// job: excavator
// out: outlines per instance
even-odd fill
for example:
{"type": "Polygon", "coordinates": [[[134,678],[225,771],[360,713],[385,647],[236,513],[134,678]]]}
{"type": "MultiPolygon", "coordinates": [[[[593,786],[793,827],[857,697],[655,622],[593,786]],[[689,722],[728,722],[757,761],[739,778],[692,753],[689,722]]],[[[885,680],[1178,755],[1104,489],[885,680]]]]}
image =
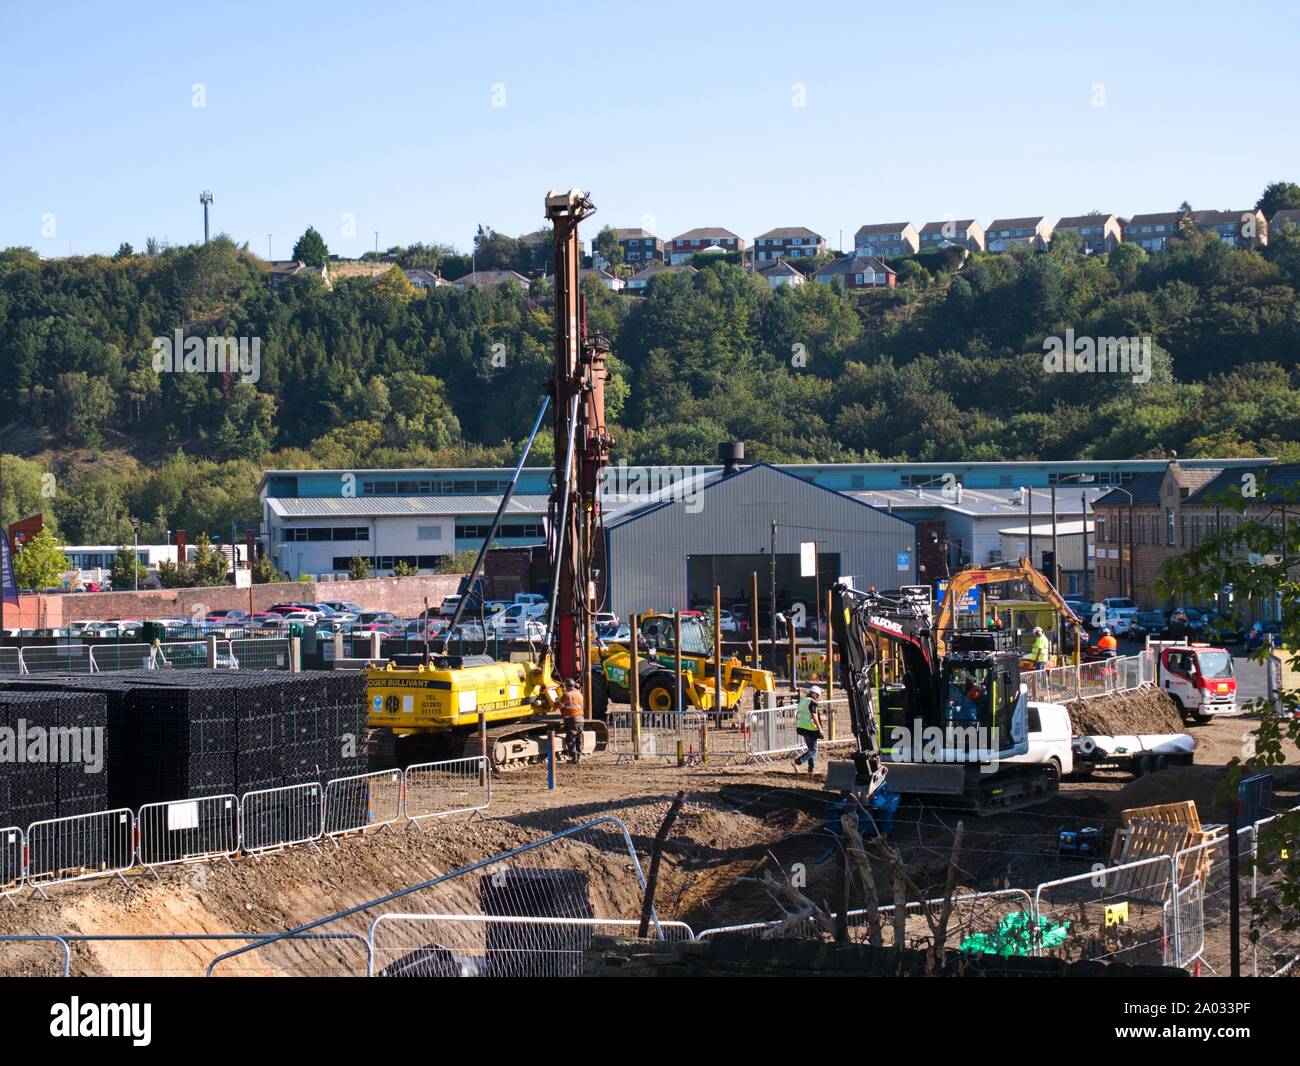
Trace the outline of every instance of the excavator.
{"type": "MultiPolygon", "coordinates": [[[[578,225],[596,210],[589,196],[579,189],[550,191],[545,198],[545,214],[554,229],[554,363],[546,398],[467,581],[473,588],[549,405],[553,417],[553,487],[548,507],[548,560],[552,578],[547,631],[539,656],[533,661],[502,663],[485,656],[447,656],[445,639],[439,654],[405,655],[368,670],[369,726],[393,742],[397,762],[480,754],[479,718],[485,719],[487,748],[492,765],[499,771],[539,761],[547,756],[547,736],[562,727],[558,713],[562,682],[573,678],[583,685],[586,707],[592,707],[590,656],[592,624],[595,612],[595,569],[600,545],[601,514],[597,488],[613,442],[605,423],[604,386],[609,345],[600,334],[588,331],[578,276],[581,254],[578,225]]],[[[583,752],[602,751],[608,743],[605,723],[586,716],[583,752]]],[[[463,596],[446,634],[455,632],[469,598],[463,596]]]]}
{"type": "MultiPolygon", "coordinates": [[[[682,709],[710,712],[736,709],[748,691],[775,693],[775,683],[772,671],[746,667],[734,656],[724,659],[719,667],[713,656],[709,632],[698,615],[683,615],[680,620],[682,675],[682,709]],[[721,671],[721,702],[718,706],[717,673],[721,671]]],[[[668,712],[676,709],[676,633],[674,615],[658,612],[641,615],[639,629],[638,686],[642,709],[653,712],[668,712]]],[[[610,700],[629,702],[630,694],[631,652],[627,641],[598,642],[592,650],[593,715],[602,718],[610,700]]]]}
{"type": "MultiPolygon", "coordinates": [[[[954,580],[939,616],[932,618],[929,605],[908,597],[858,591],[843,581],[832,588],[832,627],[843,657],[842,680],[858,745],[850,761],[831,762],[825,787],[871,798],[887,780],[893,793],[924,795],[981,813],[1020,805],[1060,785],[1054,765],[1006,761],[1028,753],[1029,704],[1020,682],[1019,652],[1011,632],[984,628],[954,629],[952,606],[971,585],[1002,579],[1028,581],[1046,598],[1056,590],[1023,559],[1016,564],[991,571],[969,568],[963,581],[954,580]]],[[[1079,621],[1061,600],[1058,610],[1079,621]]]]}

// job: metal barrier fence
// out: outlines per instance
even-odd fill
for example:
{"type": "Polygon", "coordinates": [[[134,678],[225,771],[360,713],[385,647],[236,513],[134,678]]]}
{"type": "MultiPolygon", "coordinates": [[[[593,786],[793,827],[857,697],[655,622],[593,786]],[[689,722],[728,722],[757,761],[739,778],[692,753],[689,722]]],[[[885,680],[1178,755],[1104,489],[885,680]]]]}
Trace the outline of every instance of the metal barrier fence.
{"type": "MultiPolygon", "coordinates": [[[[703,764],[705,755],[730,761],[742,757],[751,760],[804,750],[805,742],[796,731],[797,702],[784,702],[772,707],[715,712],[687,711],[640,711],[640,751],[636,750],[631,711],[610,711],[606,720],[609,736],[608,749],[620,763],[633,759],[674,759],[680,742],[687,765],[703,764]]],[[[841,697],[821,702],[823,730],[819,746],[853,744],[854,740],[847,698],[841,697]]]]}
{"type": "MultiPolygon", "coordinates": [[[[1175,856],[1159,855],[1118,866],[1098,867],[1086,873],[1042,883],[1035,888],[1033,913],[1036,919],[1026,953],[1050,955],[1073,961],[1087,959],[1163,965],[1166,955],[1164,924],[1165,904],[1175,883],[1175,856]]],[[[1173,914],[1173,930],[1177,929],[1177,909],[1173,914]]]]}
{"type": "Polygon", "coordinates": [[[62,954],[62,963],[61,972],[58,976],[66,977],[70,976],[71,952],[67,937],[62,936],[43,934],[2,934],[0,938],[0,943],[32,942],[51,943],[56,943],[60,946],[62,954]]]}
{"type": "Polygon", "coordinates": [[[323,815],[323,834],[330,837],[391,824],[399,820],[403,813],[403,772],[395,769],[362,774],[331,780],[325,784],[323,815]]]}
{"type": "MultiPolygon", "coordinates": [[[[415,904],[415,914],[471,913],[500,916],[529,915],[553,918],[631,918],[638,915],[646,880],[626,824],[611,816],[605,816],[311,921],[269,939],[221,954],[208,963],[209,976],[234,959],[253,953],[276,952],[285,938],[332,927],[332,931],[366,930],[375,916],[415,904]],[[592,914],[596,900],[615,909],[613,914],[592,914]],[[624,878],[628,883],[624,891],[615,890],[624,878]]],[[[427,948],[421,937],[406,945],[403,957],[427,948]]],[[[661,936],[659,919],[652,910],[650,923],[656,937],[661,936]]]]}
{"type": "Polygon", "coordinates": [[[91,672],[109,672],[142,669],[152,669],[154,656],[152,644],[136,643],[134,644],[108,644],[91,646],[89,652],[91,672]]]}
{"type": "MultiPolygon", "coordinates": [[[[485,976],[534,977],[581,977],[586,953],[595,934],[636,933],[640,919],[512,915],[392,913],[375,916],[369,930],[370,976],[397,977],[460,977],[485,976]],[[416,928],[431,928],[430,934],[416,934],[416,928]],[[413,949],[412,944],[426,940],[426,935],[434,938],[413,949]]],[[[688,924],[676,921],[661,921],[659,939],[680,942],[697,939],[688,924]]]]}
{"type": "MultiPolygon", "coordinates": [[[[991,934],[1008,915],[1030,912],[1032,902],[1029,892],[1023,889],[1007,889],[985,892],[953,895],[948,930],[951,939],[958,940],[978,933],[991,934]]],[[[813,919],[787,924],[784,919],[712,928],[698,933],[698,940],[705,940],[723,933],[742,933],[765,939],[772,935],[795,938],[820,935],[813,919]]],[[[906,946],[918,947],[926,944],[933,938],[925,914],[926,908],[938,908],[943,902],[942,897],[905,903],[907,915],[905,930],[906,946]]],[[[869,943],[870,931],[866,908],[858,908],[846,911],[846,923],[850,940],[855,943],[869,943]]],[[[894,903],[877,908],[882,945],[888,948],[894,944],[894,903]]]]}
{"type": "Polygon", "coordinates": [[[238,663],[240,669],[266,670],[287,670],[291,669],[290,639],[283,637],[262,637],[230,640],[229,644],[232,656],[238,663]]]}
{"type": "Polygon", "coordinates": [[[1095,698],[1120,692],[1133,691],[1154,680],[1154,653],[1148,650],[1134,655],[1037,671],[1026,671],[1020,676],[1027,687],[1029,699],[1044,702],[1063,702],[1071,700],[1095,698]]]}
{"type": "Polygon", "coordinates": [[[28,675],[38,673],[91,673],[92,669],[89,646],[84,645],[56,644],[39,646],[25,646],[18,649],[19,668],[17,673],[28,675]]]}
{"type": "Polygon", "coordinates": [[[240,848],[240,799],[232,794],[142,805],[136,815],[137,855],[139,864],[147,868],[221,857],[232,858],[240,848]]]}
{"type": "Polygon", "coordinates": [[[208,667],[208,649],[206,640],[160,643],[153,648],[152,669],[204,669],[208,667]]]}
{"type": "Polygon", "coordinates": [[[262,852],[398,823],[486,809],[491,803],[491,770],[485,758],[473,757],[351,776],[327,781],[252,791],[241,797],[227,794],[142,805],[136,813],[125,809],[34,822],[25,831],[20,827],[0,828],[0,897],[9,898],[26,886],[34,888],[174,864],[262,852]]]}
{"type": "Polygon", "coordinates": [[[22,649],[15,647],[0,647],[0,675],[18,675],[22,673],[22,667],[20,653],[22,649]]]}
{"type": "Polygon", "coordinates": [[[322,787],[318,782],[299,784],[244,793],[240,806],[240,847],[245,852],[256,853],[314,841],[321,837],[324,823],[322,787]]]}
{"type": "Polygon", "coordinates": [[[20,827],[0,828],[0,897],[6,897],[21,890],[25,880],[24,832],[20,827]]]}
{"type": "Polygon", "coordinates": [[[63,883],[125,872],[135,865],[135,828],[134,811],[125,808],[90,814],[34,822],[25,834],[27,858],[25,877],[28,885],[39,890],[42,885],[63,883]]]}
{"type": "Polygon", "coordinates": [[[484,810],[491,802],[491,770],[486,758],[479,756],[408,766],[403,776],[402,811],[407,819],[417,824],[423,819],[484,810]]]}

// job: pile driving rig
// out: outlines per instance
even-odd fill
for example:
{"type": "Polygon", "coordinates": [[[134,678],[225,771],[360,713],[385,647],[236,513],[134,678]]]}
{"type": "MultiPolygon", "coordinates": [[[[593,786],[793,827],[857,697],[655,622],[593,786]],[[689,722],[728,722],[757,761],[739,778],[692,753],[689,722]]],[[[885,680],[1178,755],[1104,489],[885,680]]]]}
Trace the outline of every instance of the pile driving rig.
{"type": "MultiPolygon", "coordinates": [[[[553,419],[553,489],[549,504],[548,551],[552,581],[547,637],[537,661],[500,663],[486,656],[408,655],[368,672],[371,727],[390,732],[398,746],[397,760],[406,764],[420,758],[479,754],[479,714],[486,718],[488,750],[494,768],[503,769],[541,760],[546,754],[546,735],[562,726],[558,713],[561,682],[573,678],[583,684],[587,708],[593,704],[588,660],[595,607],[596,556],[601,518],[597,489],[612,443],[605,424],[604,389],[608,343],[598,334],[589,335],[578,280],[581,257],[578,224],[596,210],[586,193],[576,189],[547,193],[545,214],[553,226],[555,308],[554,363],[546,400],[533,428],[534,437],[549,405],[553,419]]],[[[468,580],[473,587],[510,500],[532,441],[531,436],[468,580]]],[[[607,727],[587,714],[583,751],[603,750],[607,742],[607,727]]],[[[454,632],[469,599],[463,596],[446,634],[454,632]]]]}

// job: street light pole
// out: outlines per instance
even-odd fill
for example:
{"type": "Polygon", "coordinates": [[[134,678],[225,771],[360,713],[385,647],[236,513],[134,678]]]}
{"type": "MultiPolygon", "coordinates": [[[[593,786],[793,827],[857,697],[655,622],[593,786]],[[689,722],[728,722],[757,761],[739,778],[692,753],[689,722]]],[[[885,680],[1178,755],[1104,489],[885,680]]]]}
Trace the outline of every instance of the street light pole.
{"type": "MultiPolygon", "coordinates": [[[[1134,497],[1130,491],[1120,486],[1115,486],[1116,490],[1124,493],[1129,498],[1128,513],[1128,529],[1127,536],[1129,559],[1129,588],[1128,595],[1136,602],[1135,571],[1134,526],[1134,497]]],[[[1123,567],[1121,564],[1120,572],[1121,594],[1123,591],[1123,567]]]]}

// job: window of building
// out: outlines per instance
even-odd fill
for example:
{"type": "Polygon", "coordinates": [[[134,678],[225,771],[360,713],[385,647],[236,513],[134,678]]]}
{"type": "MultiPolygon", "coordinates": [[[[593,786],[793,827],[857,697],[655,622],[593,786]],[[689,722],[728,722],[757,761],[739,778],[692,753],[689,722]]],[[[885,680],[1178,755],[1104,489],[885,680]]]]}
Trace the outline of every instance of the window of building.
{"type": "Polygon", "coordinates": [[[1173,510],[1170,508],[1166,508],[1166,540],[1167,546],[1173,546],[1175,543],[1175,527],[1173,510]]]}
{"type": "Polygon", "coordinates": [[[369,527],[286,527],[280,530],[280,542],[318,542],[333,541],[352,542],[369,540],[369,527]]]}

